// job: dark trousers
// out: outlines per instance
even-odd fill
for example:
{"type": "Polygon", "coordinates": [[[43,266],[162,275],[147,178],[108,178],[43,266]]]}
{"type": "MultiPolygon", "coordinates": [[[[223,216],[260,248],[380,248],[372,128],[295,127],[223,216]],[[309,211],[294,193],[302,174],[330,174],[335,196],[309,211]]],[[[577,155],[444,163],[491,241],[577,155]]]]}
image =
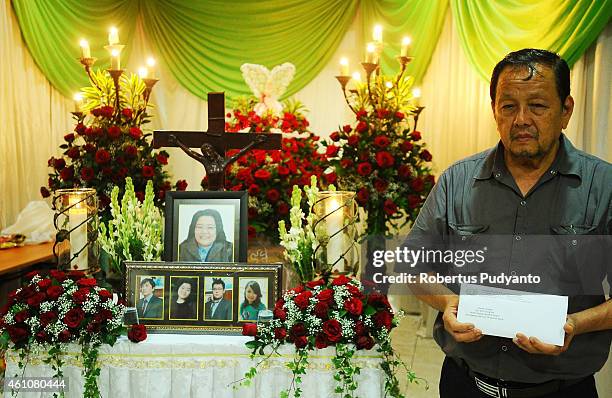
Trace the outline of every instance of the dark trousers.
{"type": "MultiPolygon", "coordinates": [[[[439,388],[440,398],[489,398],[491,397],[483,393],[476,387],[474,379],[469,376],[466,370],[461,367],[453,360],[446,356],[444,361],[441,373],[439,388]]],[[[598,398],[594,377],[592,375],[579,382],[564,388],[558,392],[538,397],[539,398],[598,398]]]]}

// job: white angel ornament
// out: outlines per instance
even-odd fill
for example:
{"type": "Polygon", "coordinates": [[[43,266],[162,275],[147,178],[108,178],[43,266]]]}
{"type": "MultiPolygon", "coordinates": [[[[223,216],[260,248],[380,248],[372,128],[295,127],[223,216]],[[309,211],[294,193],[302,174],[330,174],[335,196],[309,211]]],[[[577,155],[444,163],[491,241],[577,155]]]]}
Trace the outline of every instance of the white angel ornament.
{"type": "Polygon", "coordinates": [[[294,76],[295,72],[295,66],[290,63],[285,63],[275,66],[271,71],[263,65],[245,63],[240,67],[245,81],[251,89],[253,93],[260,101],[254,108],[255,113],[260,116],[270,111],[274,114],[280,114],[283,108],[282,104],[277,100],[286,90],[294,76]]]}

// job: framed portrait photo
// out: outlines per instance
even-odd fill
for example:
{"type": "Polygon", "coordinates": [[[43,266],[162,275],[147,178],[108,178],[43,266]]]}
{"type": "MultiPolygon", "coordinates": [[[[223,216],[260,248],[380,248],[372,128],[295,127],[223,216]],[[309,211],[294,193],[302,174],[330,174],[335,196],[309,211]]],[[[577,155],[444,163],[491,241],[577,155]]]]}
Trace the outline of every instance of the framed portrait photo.
{"type": "Polygon", "coordinates": [[[263,316],[268,316],[267,311],[261,312],[272,308],[281,294],[281,281],[282,277],[281,264],[210,263],[154,262],[128,262],[126,264],[126,279],[125,286],[127,306],[136,308],[140,323],[147,325],[147,331],[163,333],[240,334],[244,322],[256,322],[263,316]]]}
{"type": "Polygon", "coordinates": [[[171,261],[211,263],[234,263],[247,261],[248,238],[247,209],[247,192],[177,192],[173,191],[166,194],[164,245],[164,261],[171,261]]]}

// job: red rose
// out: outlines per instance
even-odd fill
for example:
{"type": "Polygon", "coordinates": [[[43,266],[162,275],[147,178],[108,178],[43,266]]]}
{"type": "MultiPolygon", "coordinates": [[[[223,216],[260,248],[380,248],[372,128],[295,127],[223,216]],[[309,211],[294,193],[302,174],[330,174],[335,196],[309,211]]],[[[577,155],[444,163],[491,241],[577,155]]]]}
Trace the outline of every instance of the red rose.
{"type": "Polygon", "coordinates": [[[124,151],[126,155],[126,157],[131,158],[132,158],[136,157],[138,153],[138,149],[135,146],[131,145],[127,145],[124,149],[124,151]]]}
{"type": "Polygon", "coordinates": [[[32,296],[27,299],[27,304],[31,307],[37,308],[47,297],[45,293],[41,292],[38,292],[32,296]]]}
{"type": "Polygon", "coordinates": [[[419,156],[424,160],[429,162],[430,161],[432,160],[432,156],[431,153],[427,150],[423,150],[420,154],[419,156]]]}
{"type": "Polygon", "coordinates": [[[82,134],[87,130],[86,126],[82,123],[78,123],[75,127],[75,132],[82,134]]]}
{"type": "Polygon", "coordinates": [[[102,174],[105,176],[110,176],[112,173],[112,168],[110,167],[106,167],[102,168],[102,174]]]}
{"type": "Polygon", "coordinates": [[[87,332],[92,334],[99,333],[101,329],[101,323],[99,322],[94,321],[87,324],[86,329],[87,332]]]}
{"type": "Polygon", "coordinates": [[[315,339],[315,347],[318,349],[323,349],[329,346],[329,341],[324,333],[318,333],[315,339]]]}
{"type": "Polygon", "coordinates": [[[365,109],[361,109],[356,113],[356,117],[358,120],[367,116],[367,111],[365,109]]]}
{"type": "Polygon", "coordinates": [[[398,209],[396,204],[395,204],[393,200],[390,199],[386,199],[383,205],[383,209],[386,214],[391,215],[392,215],[396,213],[398,209]]]}
{"type": "Polygon", "coordinates": [[[47,289],[50,285],[51,287],[52,282],[50,279],[42,279],[37,283],[38,287],[42,290],[47,289]]]}
{"type": "Polygon", "coordinates": [[[405,165],[401,165],[398,170],[398,176],[402,179],[408,179],[411,175],[411,169],[409,166],[405,165]]]}
{"type": "Polygon", "coordinates": [[[334,343],[340,341],[342,337],[342,329],[340,323],[335,319],[331,319],[324,322],[322,326],[322,329],[326,336],[329,341],[334,343]]]}
{"type": "Polygon", "coordinates": [[[295,338],[294,343],[296,347],[296,348],[300,349],[306,347],[308,343],[308,338],[305,336],[299,336],[295,338]]]}
{"type": "Polygon", "coordinates": [[[78,159],[80,156],[80,149],[77,147],[72,147],[67,150],[66,155],[72,159],[78,159]]]}
{"type": "Polygon", "coordinates": [[[63,287],[58,285],[59,286],[52,286],[47,289],[47,295],[50,300],[57,300],[59,297],[64,291],[63,287]]]}
{"type": "Polygon", "coordinates": [[[410,185],[411,189],[417,192],[421,192],[424,188],[424,182],[422,178],[418,177],[411,181],[409,185],[410,185]]]}
{"type": "Polygon", "coordinates": [[[137,343],[143,341],[147,338],[147,330],[145,325],[139,324],[135,324],[133,325],[132,325],[128,333],[128,337],[131,342],[137,343]]]}
{"type": "Polygon", "coordinates": [[[72,337],[72,335],[68,329],[61,331],[58,336],[59,341],[62,342],[69,342],[72,337]]]}
{"type": "Polygon", "coordinates": [[[29,318],[29,315],[28,310],[25,309],[18,312],[14,315],[14,319],[15,323],[21,323],[25,322],[25,320],[29,318]]]}
{"type": "Polygon", "coordinates": [[[373,306],[377,308],[383,308],[390,309],[391,307],[389,302],[386,296],[382,294],[378,293],[372,293],[368,298],[368,304],[373,306]]]}
{"type": "Polygon", "coordinates": [[[310,291],[306,291],[297,295],[294,299],[295,304],[302,310],[306,309],[307,308],[309,304],[309,300],[312,296],[312,292],[310,291]]]}
{"type": "Polygon", "coordinates": [[[63,181],[67,181],[72,179],[74,175],[74,170],[72,166],[71,167],[63,168],[60,172],[60,177],[63,181]]]}
{"type": "Polygon", "coordinates": [[[134,193],[136,197],[141,203],[144,202],[145,197],[145,193],[142,191],[138,191],[134,193]]]}
{"type": "Polygon", "coordinates": [[[124,167],[122,167],[117,171],[117,175],[120,179],[124,179],[127,175],[129,171],[128,168],[124,167]]]}
{"type": "Polygon", "coordinates": [[[300,336],[304,336],[308,333],[303,323],[297,323],[292,326],[290,333],[289,333],[292,339],[300,336]]]}
{"type": "Polygon", "coordinates": [[[368,124],[364,121],[359,121],[355,129],[357,132],[362,133],[368,129],[368,124]]]}
{"type": "Polygon", "coordinates": [[[374,188],[375,188],[377,192],[381,193],[385,191],[388,187],[389,183],[387,181],[377,178],[374,182],[374,188]]]}
{"type": "Polygon", "coordinates": [[[257,324],[255,323],[246,323],[243,325],[242,334],[242,335],[247,336],[256,336],[257,334],[257,324]]]}
{"type": "Polygon", "coordinates": [[[370,336],[369,336],[362,335],[357,337],[356,342],[356,348],[359,349],[363,349],[368,350],[372,349],[375,343],[372,337],[370,336]]]}
{"type": "Polygon", "coordinates": [[[368,333],[368,329],[366,325],[365,325],[363,321],[357,321],[355,324],[355,334],[358,336],[366,335],[368,333]]]}
{"type": "Polygon", "coordinates": [[[362,301],[355,297],[353,297],[344,302],[344,309],[346,309],[350,314],[355,315],[361,315],[361,314],[363,310],[363,305],[362,301]]]}
{"type": "Polygon", "coordinates": [[[413,149],[413,144],[409,141],[404,141],[400,146],[401,150],[407,153],[413,149]]]}
{"type": "Polygon", "coordinates": [[[334,145],[331,145],[326,148],[326,156],[331,157],[335,157],[338,153],[340,148],[339,147],[334,145]]]}
{"type": "Polygon", "coordinates": [[[263,180],[267,180],[271,177],[271,173],[268,171],[263,169],[259,169],[253,174],[255,178],[263,180]]]}
{"type": "Polygon", "coordinates": [[[83,167],[81,170],[80,174],[82,179],[87,182],[92,180],[95,176],[95,172],[94,172],[93,168],[89,167],[83,167]]]}
{"type": "Polygon", "coordinates": [[[334,184],[337,180],[337,175],[335,172],[331,172],[329,173],[323,174],[323,176],[328,184],[334,184]]]}
{"type": "Polygon", "coordinates": [[[357,173],[362,176],[368,176],[372,171],[372,167],[370,163],[366,162],[362,162],[357,165],[357,173]]]}
{"type": "Polygon", "coordinates": [[[131,119],[132,117],[132,109],[128,108],[126,108],[122,110],[122,115],[128,119],[131,119]]]}
{"type": "Polygon", "coordinates": [[[87,296],[90,292],[89,288],[81,288],[79,289],[73,293],[72,297],[75,303],[80,304],[84,303],[86,301],[87,297],[87,296]]]}
{"type": "Polygon", "coordinates": [[[433,175],[428,175],[426,178],[426,182],[432,186],[435,184],[435,176],[433,175]]]}
{"type": "Polygon", "coordinates": [[[153,167],[145,165],[145,166],[142,167],[142,173],[143,177],[147,178],[151,178],[155,175],[155,171],[153,167]]]}
{"type": "Polygon", "coordinates": [[[141,138],[142,134],[142,132],[140,128],[133,126],[135,127],[130,127],[129,132],[130,136],[135,139],[137,140],[141,138]]]}
{"type": "Polygon", "coordinates": [[[288,204],[284,202],[280,202],[277,207],[278,214],[282,216],[284,216],[288,214],[290,209],[289,208],[288,204]]]}
{"type": "Polygon", "coordinates": [[[259,185],[255,184],[251,184],[248,189],[248,190],[249,195],[255,196],[256,195],[260,192],[260,188],[259,185]]]}
{"type": "Polygon", "coordinates": [[[271,189],[267,191],[266,196],[269,202],[270,201],[272,203],[276,203],[279,199],[280,198],[280,194],[278,190],[276,189],[271,189]]]}
{"type": "Polygon", "coordinates": [[[333,299],[334,291],[331,289],[326,289],[318,293],[317,297],[320,302],[331,302],[333,299]]]}
{"type": "Polygon", "coordinates": [[[45,187],[40,187],[40,193],[43,198],[46,198],[50,196],[50,191],[45,187]]]}
{"type": "Polygon", "coordinates": [[[413,131],[410,135],[411,138],[415,141],[419,141],[421,138],[421,133],[418,131],[413,131]]]}
{"type": "Polygon", "coordinates": [[[47,311],[40,314],[40,318],[41,326],[45,326],[57,319],[57,315],[55,312],[51,311],[47,311]]]}
{"type": "Polygon", "coordinates": [[[376,154],[376,161],[379,166],[383,168],[385,168],[393,166],[395,160],[392,154],[386,151],[381,151],[376,154]]]}
{"type": "Polygon", "coordinates": [[[358,145],[359,141],[359,136],[358,136],[354,134],[352,135],[350,135],[347,140],[348,145],[352,146],[354,147],[358,145]]]}
{"type": "Polygon", "coordinates": [[[94,145],[90,144],[85,144],[83,147],[84,150],[88,153],[92,153],[96,151],[96,147],[94,145]]]}
{"type": "Polygon", "coordinates": [[[58,159],[54,159],[53,161],[53,165],[56,170],[60,170],[64,168],[66,165],[66,163],[64,159],[60,158],[58,159]]]}
{"type": "Polygon", "coordinates": [[[72,270],[68,273],[68,277],[74,281],[78,281],[77,280],[85,277],[85,273],[82,271],[76,270],[72,270]]]}
{"type": "Polygon", "coordinates": [[[388,117],[390,113],[391,112],[386,109],[377,109],[376,114],[377,112],[377,116],[379,119],[383,119],[388,117]]]}
{"type": "Polygon", "coordinates": [[[98,149],[98,150],[95,155],[95,159],[96,163],[101,164],[105,164],[109,162],[111,158],[110,153],[104,149],[98,149]]]}
{"type": "Polygon", "coordinates": [[[353,164],[353,160],[344,158],[340,160],[340,164],[343,169],[345,169],[350,168],[353,164]]]}
{"type": "Polygon", "coordinates": [[[167,165],[168,163],[168,157],[160,153],[156,155],[156,158],[159,163],[163,165],[167,165]]]}
{"type": "Polygon", "coordinates": [[[93,287],[97,285],[97,280],[96,282],[95,278],[84,278],[77,281],[77,285],[83,287],[93,287]]]}
{"type": "Polygon", "coordinates": [[[66,279],[66,274],[62,271],[61,271],[53,269],[49,271],[50,276],[54,279],[61,283],[62,282],[66,279]]]}
{"type": "Polygon", "coordinates": [[[305,290],[303,285],[299,285],[289,290],[297,294],[301,293],[305,290]]]}
{"type": "Polygon", "coordinates": [[[107,118],[111,118],[112,117],[114,112],[114,108],[111,106],[104,106],[100,108],[99,109],[99,115],[107,118]]]}
{"type": "Polygon", "coordinates": [[[369,197],[369,191],[366,189],[368,188],[361,188],[357,193],[356,197],[357,201],[360,205],[364,206],[367,204],[369,197]]]}
{"type": "Polygon", "coordinates": [[[318,279],[306,283],[306,286],[311,289],[313,289],[318,286],[321,286],[325,284],[325,281],[322,279],[318,279]]]}
{"type": "Polygon", "coordinates": [[[66,325],[71,328],[77,328],[83,320],[84,318],[84,313],[82,309],[78,308],[74,308],[70,310],[69,310],[66,315],[65,315],[63,320],[66,325]]]}
{"type": "Polygon", "coordinates": [[[340,137],[340,133],[336,131],[330,134],[330,139],[335,142],[339,141],[340,137]]]}
{"type": "Polygon", "coordinates": [[[409,207],[413,209],[417,207],[421,202],[421,197],[418,195],[410,194],[412,195],[408,195],[408,201],[409,207]]]}
{"type": "Polygon", "coordinates": [[[286,329],[281,327],[282,328],[275,328],[274,333],[274,335],[275,339],[279,340],[283,340],[286,338],[287,334],[287,333],[286,329]]]}
{"type": "Polygon", "coordinates": [[[393,315],[387,310],[382,310],[374,314],[373,318],[374,324],[378,327],[384,327],[389,331],[391,330],[392,324],[393,315]]]}
{"type": "Polygon", "coordinates": [[[104,299],[111,299],[113,296],[111,292],[105,289],[102,289],[98,291],[99,296],[104,299]]]}
{"type": "Polygon", "coordinates": [[[322,319],[327,319],[328,317],[329,306],[326,302],[320,301],[315,306],[313,311],[316,316],[322,319]]]}
{"type": "Polygon", "coordinates": [[[390,143],[390,141],[388,137],[384,136],[377,136],[374,140],[373,142],[375,146],[379,147],[381,149],[385,149],[390,143]]]}
{"type": "Polygon", "coordinates": [[[7,329],[10,338],[13,343],[16,344],[20,342],[22,340],[26,339],[28,335],[28,330],[22,327],[12,326],[8,326],[7,329]]]}
{"type": "Polygon", "coordinates": [[[347,124],[348,125],[344,125],[342,129],[346,134],[350,133],[352,131],[352,127],[351,126],[347,124]]]}
{"type": "Polygon", "coordinates": [[[332,281],[332,285],[335,286],[341,286],[345,285],[351,281],[351,278],[349,278],[344,275],[340,275],[332,281]]]}
{"type": "Polygon", "coordinates": [[[119,138],[121,135],[121,131],[120,127],[114,125],[108,128],[108,130],[107,135],[108,133],[109,138],[114,139],[119,138]]]}
{"type": "Polygon", "coordinates": [[[399,120],[401,120],[406,116],[401,112],[397,111],[396,113],[395,111],[394,117],[399,120]]]}
{"type": "Polygon", "coordinates": [[[189,184],[185,181],[187,180],[178,180],[175,185],[177,190],[180,191],[185,191],[188,185],[189,184]]]}
{"type": "Polygon", "coordinates": [[[286,166],[279,165],[277,169],[279,176],[285,176],[289,175],[290,171],[289,168],[285,167],[286,166]]]}
{"type": "Polygon", "coordinates": [[[281,320],[281,321],[285,321],[286,319],[287,314],[286,311],[281,308],[275,308],[273,311],[273,313],[274,317],[281,320]]]}
{"type": "Polygon", "coordinates": [[[75,135],[73,133],[69,133],[64,136],[65,141],[69,142],[70,143],[75,140],[75,135]]]}
{"type": "Polygon", "coordinates": [[[283,298],[282,298],[278,300],[277,300],[274,307],[276,309],[283,309],[285,302],[283,298]]]}

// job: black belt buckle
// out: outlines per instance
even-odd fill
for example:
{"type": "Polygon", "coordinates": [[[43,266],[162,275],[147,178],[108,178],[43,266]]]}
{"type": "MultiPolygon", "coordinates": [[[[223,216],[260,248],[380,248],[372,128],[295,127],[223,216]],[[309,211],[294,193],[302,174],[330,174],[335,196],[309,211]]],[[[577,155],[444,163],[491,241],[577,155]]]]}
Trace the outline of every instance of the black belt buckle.
{"type": "Polygon", "coordinates": [[[498,385],[494,385],[489,383],[475,375],[474,374],[474,379],[477,387],[481,392],[489,396],[497,398],[508,398],[507,389],[498,385]]]}

